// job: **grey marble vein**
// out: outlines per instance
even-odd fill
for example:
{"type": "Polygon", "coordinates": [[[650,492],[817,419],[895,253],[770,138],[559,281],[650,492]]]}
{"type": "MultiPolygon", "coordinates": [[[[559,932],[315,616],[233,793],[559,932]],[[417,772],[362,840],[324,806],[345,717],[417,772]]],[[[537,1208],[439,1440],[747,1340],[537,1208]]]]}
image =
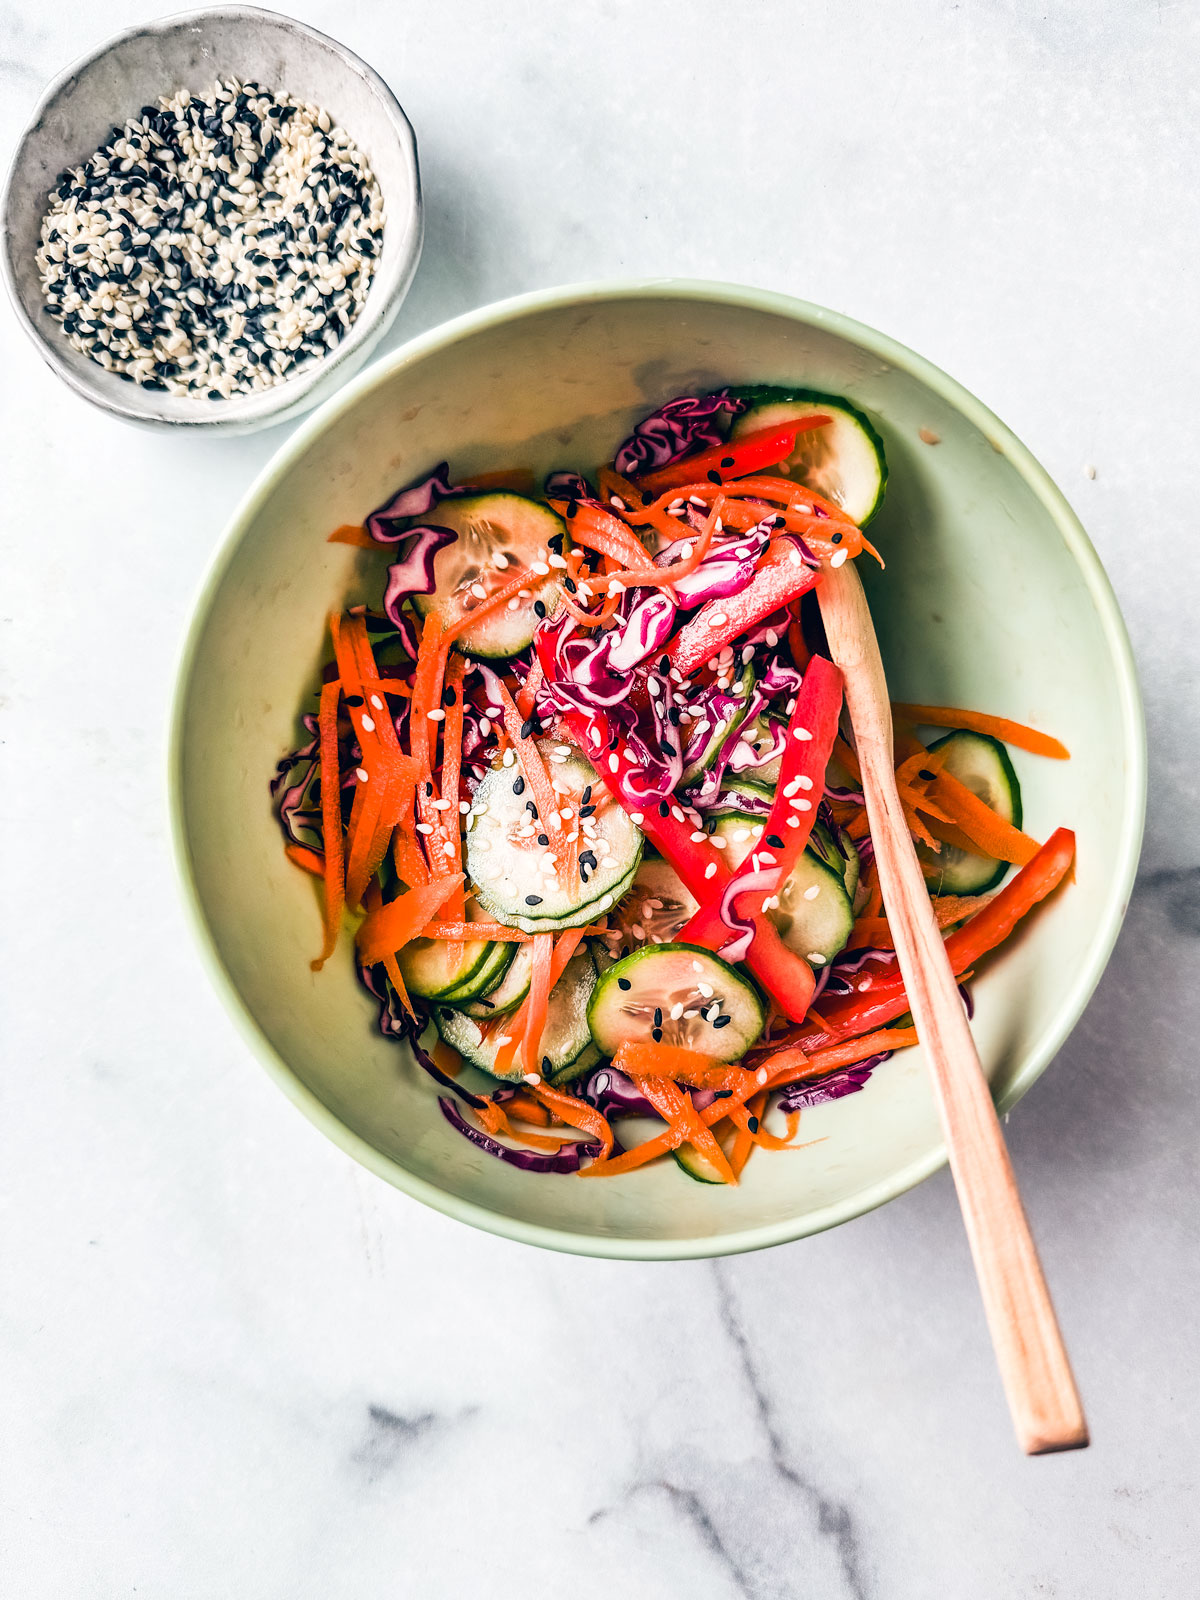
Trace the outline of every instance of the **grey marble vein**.
{"type": "Polygon", "coordinates": [[[771,1468],[784,1486],[800,1499],[807,1513],[814,1517],[817,1533],[835,1549],[846,1592],[854,1600],[871,1600],[872,1590],[866,1575],[855,1518],[848,1505],[828,1495],[819,1483],[803,1475],[788,1459],[784,1439],[775,1422],[774,1410],[750,1341],[738,1315],[727,1271],[721,1262],[714,1262],[712,1266],[721,1324],[736,1351],[768,1451],[771,1468]]]}

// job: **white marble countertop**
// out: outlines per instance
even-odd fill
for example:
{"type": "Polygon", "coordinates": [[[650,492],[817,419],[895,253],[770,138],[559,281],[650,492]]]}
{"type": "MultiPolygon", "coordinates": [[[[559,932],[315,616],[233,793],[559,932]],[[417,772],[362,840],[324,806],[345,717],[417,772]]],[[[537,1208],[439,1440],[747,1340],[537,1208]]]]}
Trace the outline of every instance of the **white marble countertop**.
{"type": "MultiPolygon", "coordinates": [[[[1007,1600],[1016,1595],[1118,1600],[1196,1593],[1196,1050],[1200,1026],[1200,841],[1194,799],[1200,727],[1194,468],[1200,18],[1181,3],[905,0],[905,4],[586,0],[581,4],[292,0],[293,9],[363,52],[393,84],[418,129],[428,205],[426,254],[392,344],[479,303],[531,287],[601,275],[674,273],[751,281],[843,309],[911,344],[969,385],[1017,430],[1061,482],[1109,565],[1139,653],[1151,730],[1151,819],[1139,887],[1109,974],[1061,1058],[1010,1119],[1011,1144],[1091,1416],[1089,1452],[1028,1463],[1014,1449],[947,1176],[832,1235],[720,1264],[637,1266],[555,1257],[468,1231],[367,1177],[295,1112],[257,1066],[206,982],[176,899],[162,792],[165,721],[177,644],[225,518],[284,430],[243,440],[173,439],[131,431],[75,400],[39,362],[6,305],[0,315],[4,916],[0,923],[4,1064],[0,1125],[0,1592],[24,1600],[511,1596],[1007,1600]],[[515,1358],[536,1355],[536,1388],[515,1358]]],[[[157,8],[137,0],[12,0],[0,10],[0,113],[6,154],[44,82],[81,49],[157,8]]]]}

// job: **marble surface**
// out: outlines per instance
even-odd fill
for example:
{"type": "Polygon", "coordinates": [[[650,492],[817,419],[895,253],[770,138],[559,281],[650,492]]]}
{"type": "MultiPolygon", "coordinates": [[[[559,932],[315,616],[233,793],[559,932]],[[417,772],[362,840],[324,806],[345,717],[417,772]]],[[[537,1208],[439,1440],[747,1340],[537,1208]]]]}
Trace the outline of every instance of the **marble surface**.
{"type": "MultiPolygon", "coordinates": [[[[1150,724],[1152,791],[1143,872],[1115,958],[1075,1036],[1010,1121],[1011,1144],[1091,1416],[1091,1451],[1027,1463],[1014,1450],[947,1176],[833,1234],[725,1264],[638,1266],[554,1257],[477,1234],[431,1213],[360,1172],[292,1109],[256,1065],[207,985],[176,900],[165,818],[163,735],[176,651],[197,586],[228,513],[284,432],[226,441],[143,436],[86,408],[41,366],[6,305],[0,315],[3,706],[0,1161],[0,1590],[21,1600],[511,1596],[1008,1600],[1012,1595],[1120,1599],[1196,1594],[1196,1038],[1200,1032],[1200,838],[1193,799],[1200,731],[1193,470],[1199,17],[1191,6],[1111,0],[843,3],[581,0],[581,4],[292,0],[295,11],[365,54],[393,84],[418,129],[429,209],[426,254],[392,343],[484,301],[535,286],[599,275],[678,273],[754,281],[846,310],[923,351],[991,403],[1065,486],[1112,572],[1139,654],[1150,724]]],[[[0,8],[0,120],[7,151],[46,79],[81,48],[154,9],[130,0],[10,0],[0,8]]]]}

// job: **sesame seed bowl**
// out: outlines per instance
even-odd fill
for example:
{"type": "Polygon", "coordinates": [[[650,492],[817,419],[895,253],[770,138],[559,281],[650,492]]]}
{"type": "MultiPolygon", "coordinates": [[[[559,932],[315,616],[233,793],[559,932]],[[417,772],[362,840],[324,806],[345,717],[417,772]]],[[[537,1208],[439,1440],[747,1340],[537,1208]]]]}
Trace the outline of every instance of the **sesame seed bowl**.
{"type": "Polygon", "coordinates": [[[416,339],[361,375],[288,438],[236,512],[192,623],[177,686],[170,781],[176,844],[185,888],[217,986],[282,1090],[346,1151],[409,1194],[457,1218],[526,1242],[593,1255],[654,1259],[707,1256],[757,1248],[830,1227],[900,1194],[946,1159],[928,1072],[917,1048],[899,1053],[859,1092],[803,1112],[798,1149],[749,1165],[738,1188],[690,1182],[669,1162],[598,1182],[518,1171],[462,1139],[446,1123],[428,1081],[399,1043],[377,1031],[375,1006],[355,975],[350,931],[320,974],[309,965],[320,946],[321,912],[314,880],[286,860],[267,785],[280,757],[299,743],[299,713],[322,668],[324,622],[331,609],[379,603],[389,556],[327,538],[340,524],[354,524],[444,459],[456,481],[518,466],[542,473],[605,461],[635,422],[666,399],[730,384],[798,382],[849,399],[870,415],[887,445],[888,497],[870,528],[888,567],[865,575],[892,692],[913,703],[981,707],[1054,733],[1072,752],[1068,762],[1014,753],[1030,832],[1043,839],[1061,824],[1077,834],[1075,883],[1043,904],[973,979],[975,1040],[1002,1110],[1036,1080],[1077,1020],[1114,944],[1136,867],[1144,804],[1144,730],[1130,649],[1107,577],[1066,501],[1026,449],[981,403],[928,362],[875,331],[812,305],[746,288],[671,280],[558,288],[485,308],[416,339]]]}
{"type": "Polygon", "coordinates": [[[176,15],[120,34],[61,74],[46,91],[15,152],[4,192],[2,269],[12,302],[46,361],[77,393],[114,415],[146,426],[247,432],[293,418],[326,399],[359,368],[390,326],[414,276],[423,237],[416,139],[401,106],[378,74],[345,47],[294,19],[253,7],[231,6],[176,15]]]}

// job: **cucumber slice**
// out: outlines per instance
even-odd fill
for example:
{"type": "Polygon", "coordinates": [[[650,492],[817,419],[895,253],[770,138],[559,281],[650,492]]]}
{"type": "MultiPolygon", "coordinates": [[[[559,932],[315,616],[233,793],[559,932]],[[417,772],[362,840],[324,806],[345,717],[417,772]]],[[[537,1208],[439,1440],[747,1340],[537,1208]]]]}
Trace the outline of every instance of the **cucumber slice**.
{"type": "MultiPolygon", "coordinates": [[[[566,533],[565,524],[548,507],[512,492],[495,492],[441,501],[430,519],[437,525],[453,529],[457,540],[443,547],[434,558],[434,593],[414,596],[414,603],[422,615],[438,612],[445,622],[458,619],[465,605],[478,603],[472,588],[480,585],[488,595],[537,562],[547,564],[549,541],[566,533]]],[[[509,658],[528,647],[540,619],[533,608],[539,600],[550,615],[558,608],[559,590],[556,578],[530,572],[529,597],[513,609],[506,605],[460,635],[455,644],[461,652],[491,659],[509,658]]]]}
{"type": "MultiPolygon", "coordinates": [[[[518,1081],[530,1070],[540,1071],[551,1083],[585,1070],[584,1056],[592,1045],[586,1018],[588,1002],[597,981],[596,968],[586,943],[572,958],[550,995],[541,1048],[548,1065],[540,1061],[531,1068],[524,1063],[519,1047],[509,1072],[499,1075],[510,1081],[518,1081]]],[[[485,1039],[478,1022],[464,1012],[439,1006],[434,1009],[434,1020],[440,1036],[469,1063],[494,1076],[493,1067],[505,1030],[501,1023],[485,1039]]]]}
{"type": "Polygon", "coordinates": [[[592,765],[573,747],[544,738],[537,743],[563,809],[571,810],[569,819],[535,819],[531,794],[516,766],[494,766],[480,783],[468,821],[466,864],[480,902],[497,920],[531,933],[585,925],[595,917],[604,915],[631,886],[641,858],[642,834],[612,797],[592,765]],[[569,882],[542,867],[553,862],[552,849],[538,842],[565,829],[581,828],[579,873],[571,873],[569,882]]]}
{"type": "Polygon", "coordinates": [[[834,870],[842,874],[847,894],[853,902],[861,872],[861,860],[852,840],[846,840],[844,844],[845,855],[839,847],[834,836],[823,823],[817,822],[813,827],[809,847],[817,857],[834,870]]]}
{"type": "MultiPolygon", "coordinates": [[[[742,728],[741,744],[746,745],[755,757],[761,757],[774,748],[777,742],[773,732],[786,726],[781,720],[764,713],[756,717],[742,728]]],[[[745,779],[773,790],[777,784],[783,757],[782,750],[771,758],[753,766],[738,765],[738,745],[726,777],[745,779]]]]}
{"type": "Polygon", "coordinates": [[[722,1062],[737,1061],[758,1038],[766,1021],[763,1005],[757,991],[738,971],[702,947],[676,943],[639,949],[613,965],[596,984],[588,1010],[588,1023],[597,1046],[605,1055],[613,1055],[622,1042],[660,1042],[700,1051],[722,1062]]]}
{"type": "Polygon", "coordinates": [[[694,1146],[688,1144],[675,1149],[671,1153],[676,1163],[687,1176],[701,1183],[724,1185],[725,1179],[720,1176],[707,1156],[698,1151],[694,1146]]]}
{"type": "Polygon", "coordinates": [[[801,388],[750,387],[729,391],[734,395],[749,401],[749,408],[735,420],[730,438],[820,412],[833,416],[831,424],[799,435],[786,464],[796,479],[845,509],[855,522],[864,527],[879,509],[887,482],[887,467],[883,441],[869,418],[845,399],[801,388]]]}
{"type": "MultiPolygon", "coordinates": [[[[514,946],[488,941],[469,941],[462,946],[462,959],[452,966],[448,959],[449,945],[445,940],[415,939],[405,946],[398,956],[398,964],[407,989],[412,994],[429,999],[455,1001],[486,993],[500,981],[513,958],[514,946]]],[[[467,921],[480,921],[482,913],[472,901],[467,904],[467,921]]]]}
{"type": "MultiPolygon", "coordinates": [[[[1022,827],[1022,803],[1019,783],[1004,745],[991,736],[965,731],[952,732],[929,748],[944,752],[944,769],[1015,827],[1022,827]]],[[[1008,869],[1008,864],[945,843],[937,854],[922,845],[917,848],[927,880],[936,893],[971,895],[982,893],[1000,883],[1008,869]]]]}
{"type": "Polygon", "coordinates": [[[699,907],[699,902],[690,894],[668,862],[659,857],[647,857],[642,860],[630,891],[620,905],[616,914],[616,925],[622,930],[627,946],[636,943],[653,944],[671,942],[699,907]]]}
{"type": "Polygon", "coordinates": [[[824,864],[806,848],[779,892],[779,905],[768,913],[786,945],[817,968],[827,964],[844,948],[854,925],[853,907],[841,872],[824,864]]]}
{"type": "Polygon", "coordinates": [[[511,1013],[523,1002],[530,989],[532,966],[532,951],[530,945],[520,945],[498,984],[480,993],[478,997],[469,1001],[455,1002],[456,1006],[472,1018],[483,1020],[511,1013]]]}
{"type": "MultiPolygon", "coordinates": [[[[852,871],[855,887],[858,875],[857,852],[854,865],[844,862],[827,831],[818,823],[812,831],[819,847],[827,847],[833,859],[828,862],[810,847],[806,848],[781,889],[779,906],[767,912],[787,946],[816,966],[825,965],[844,947],[853,925],[853,890],[847,878],[852,871]]],[[[729,813],[716,817],[715,835],[728,841],[722,856],[733,871],[751,855],[763,830],[761,819],[729,813]]]]}
{"type": "Polygon", "coordinates": [[[688,787],[714,764],[722,747],[739,729],[747,714],[754,688],[755,678],[752,662],[748,662],[744,668],[738,688],[739,699],[727,719],[715,727],[704,749],[699,756],[684,769],[680,781],[681,786],[688,787]]]}
{"type": "Polygon", "coordinates": [[[759,779],[739,776],[727,773],[720,786],[719,797],[728,802],[731,810],[738,810],[738,801],[749,802],[744,809],[760,816],[764,821],[774,794],[774,788],[759,779]]]}

